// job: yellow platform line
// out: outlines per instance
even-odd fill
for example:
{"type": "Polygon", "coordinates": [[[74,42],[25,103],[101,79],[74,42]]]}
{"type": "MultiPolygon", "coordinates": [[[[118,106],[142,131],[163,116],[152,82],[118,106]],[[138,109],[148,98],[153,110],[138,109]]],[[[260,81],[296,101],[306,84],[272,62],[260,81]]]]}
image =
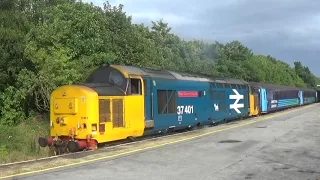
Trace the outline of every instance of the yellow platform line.
{"type": "Polygon", "coordinates": [[[163,143],[156,145],[151,146],[137,149],[125,152],[112,155],[109,155],[101,157],[94,159],[86,160],[79,162],[72,163],[55,167],[38,170],[21,173],[6,176],[0,177],[0,179],[4,179],[9,178],[26,175],[30,175],[33,174],[57,169],[62,168],[78,165],[101,160],[104,160],[117,157],[124,155],[127,155],[142,151],[156,148],[185,141],[190,140],[201,137],[220,132],[252,124],[270,119],[276,117],[290,113],[308,108],[309,108],[313,105],[301,107],[297,109],[289,110],[284,112],[280,112],[276,114],[256,120],[250,120],[252,121],[242,123],[228,127],[212,131],[198,135],[193,136],[174,141],[163,143]]]}

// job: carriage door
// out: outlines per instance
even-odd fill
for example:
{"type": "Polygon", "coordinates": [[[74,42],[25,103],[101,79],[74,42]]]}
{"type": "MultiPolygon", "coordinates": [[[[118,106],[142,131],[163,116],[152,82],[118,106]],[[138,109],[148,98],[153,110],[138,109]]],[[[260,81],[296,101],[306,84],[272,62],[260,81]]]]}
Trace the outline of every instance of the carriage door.
{"type": "Polygon", "coordinates": [[[298,104],[302,105],[304,101],[303,100],[303,92],[301,91],[300,90],[298,94],[299,98],[299,102],[301,102],[298,104]]]}
{"type": "Polygon", "coordinates": [[[261,93],[261,111],[263,112],[267,112],[267,103],[268,105],[267,96],[266,89],[262,88],[260,89],[261,91],[260,95],[261,93]]]}

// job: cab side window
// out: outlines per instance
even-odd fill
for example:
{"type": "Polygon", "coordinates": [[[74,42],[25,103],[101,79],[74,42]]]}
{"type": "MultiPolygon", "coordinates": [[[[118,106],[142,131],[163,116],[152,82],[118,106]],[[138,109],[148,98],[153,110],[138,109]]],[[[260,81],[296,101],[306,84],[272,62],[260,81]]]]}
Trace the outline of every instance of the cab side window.
{"type": "Polygon", "coordinates": [[[141,84],[141,83],[140,79],[131,79],[131,94],[134,95],[142,95],[141,84]]]}

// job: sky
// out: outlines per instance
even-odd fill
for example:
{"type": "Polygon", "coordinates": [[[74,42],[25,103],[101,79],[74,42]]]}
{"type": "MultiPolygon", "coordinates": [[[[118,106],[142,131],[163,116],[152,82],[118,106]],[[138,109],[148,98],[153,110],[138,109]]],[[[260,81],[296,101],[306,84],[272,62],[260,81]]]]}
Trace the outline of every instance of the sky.
{"type": "MultiPolygon", "coordinates": [[[[289,64],[293,67],[293,61],[300,61],[312,71],[316,76],[320,77],[320,0],[199,0],[195,1],[177,0],[109,0],[110,4],[115,5],[123,4],[125,13],[133,18],[133,23],[142,23],[150,27],[152,21],[156,21],[163,19],[172,29],[171,31],[186,40],[198,39],[210,42],[218,41],[223,43],[238,40],[249,48],[256,54],[270,55],[289,64]]],[[[90,2],[101,7],[106,0],[81,0],[84,2],[90,2]]]]}

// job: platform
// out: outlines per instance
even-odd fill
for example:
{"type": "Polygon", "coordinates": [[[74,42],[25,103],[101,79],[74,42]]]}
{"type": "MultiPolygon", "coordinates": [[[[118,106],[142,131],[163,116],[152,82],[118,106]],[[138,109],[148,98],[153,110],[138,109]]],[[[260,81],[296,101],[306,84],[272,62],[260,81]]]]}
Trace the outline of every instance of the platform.
{"type": "Polygon", "coordinates": [[[90,152],[75,156],[68,156],[8,166],[0,166],[0,178],[13,179],[48,180],[61,179],[75,179],[80,180],[103,179],[122,180],[126,179],[135,180],[162,180],[166,179],[183,180],[207,180],[266,179],[315,180],[320,177],[320,104],[314,104],[282,112],[244,120],[167,137],[115,147],[94,152],[90,152]]]}

